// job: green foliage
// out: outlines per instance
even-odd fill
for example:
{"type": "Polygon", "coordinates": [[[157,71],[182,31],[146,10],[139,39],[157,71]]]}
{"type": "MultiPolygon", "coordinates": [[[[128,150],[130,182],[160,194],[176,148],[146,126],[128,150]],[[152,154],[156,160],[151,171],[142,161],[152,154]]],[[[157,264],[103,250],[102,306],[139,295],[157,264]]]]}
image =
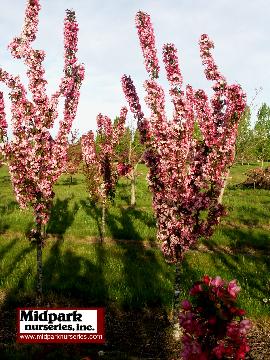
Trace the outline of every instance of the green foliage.
{"type": "Polygon", "coordinates": [[[196,140],[201,141],[203,140],[203,137],[199,126],[197,121],[195,121],[194,127],[193,136],[196,140]]]}
{"type": "Polygon", "coordinates": [[[236,151],[235,158],[236,162],[247,163],[254,161],[256,158],[255,150],[254,133],[251,127],[251,112],[249,107],[246,107],[245,111],[242,116],[239,123],[238,128],[238,133],[236,143],[236,151]]]}
{"type": "Polygon", "coordinates": [[[260,108],[257,115],[257,120],[255,124],[254,130],[254,134],[255,152],[259,160],[263,161],[262,162],[266,161],[270,159],[270,107],[268,106],[264,103],[260,108]]]}

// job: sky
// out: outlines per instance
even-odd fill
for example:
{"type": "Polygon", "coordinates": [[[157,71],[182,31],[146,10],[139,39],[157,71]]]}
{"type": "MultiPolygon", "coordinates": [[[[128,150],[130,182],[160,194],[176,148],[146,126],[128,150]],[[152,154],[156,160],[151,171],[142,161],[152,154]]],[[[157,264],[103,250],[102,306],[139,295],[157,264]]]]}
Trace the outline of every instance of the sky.
{"type": "MultiPolygon", "coordinates": [[[[230,83],[239,83],[247,94],[247,100],[250,105],[258,89],[262,88],[253,102],[253,122],[259,106],[264,102],[270,105],[270,28],[269,24],[270,8],[270,0],[144,0],[119,0],[115,1],[103,0],[40,0],[41,6],[39,29],[34,47],[46,51],[45,67],[49,95],[57,88],[63,71],[63,23],[66,8],[75,10],[79,27],[78,59],[85,64],[86,76],[82,86],[78,113],[73,125],[82,134],[96,129],[96,115],[101,113],[114,119],[119,113],[122,106],[127,105],[121,87],[120,79],[123,74],[131,75],[135,84],[146,115],[150,114],[144,104],[144,92],[143,83],[147,78],[134,20],[137,11],[142,10],[150,14],[154,28],[159,57],[161,61],[161,50],[164,43],[173,42],[178,50],[181,70],[184,78],[184,84],[191,84],[195,89],[202,88],[211,93],[211,84],[205,78],[199,54],[198,40],[204,32],[215,42],[214,56],[219,68],[230,83]]],[[[23,23],[26,0],[1,0],[0,23],[0,67],[16,75],[20,75],[23,82],[27,85],[26,69],[21,60],[13,59],[6,47],[14,37],[20,34],[23,23]]],[[[161,66],[162,75],[160,81],[166,90],[168,118],[172,112],[163,66],[161,66]]],[[[4,92],[7,109],[9,104],[7,91],[1,83],[0,90],[4,92]]],[[[56,123],[54,131],[58,130],[56,123]]]]}

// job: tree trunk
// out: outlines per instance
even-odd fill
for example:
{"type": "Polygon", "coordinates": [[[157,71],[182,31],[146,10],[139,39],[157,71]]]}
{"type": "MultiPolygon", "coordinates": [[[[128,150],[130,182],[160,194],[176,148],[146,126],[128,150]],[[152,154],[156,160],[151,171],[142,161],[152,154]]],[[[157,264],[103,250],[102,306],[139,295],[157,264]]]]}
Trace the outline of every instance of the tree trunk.
{"type": "Polygon", "coordinates": [[[172,312],[172,319],[171,319],[173,323],[173,335],[175,339],[175,340],[179,341],[181,337],[182,333],[179,324],[179,313],[181,309],[180,303],[179,298],[180,300],[181,286],[181,275],[182,263],[178,260],[175,265],[175,279],[174,288],[172,312]]]}
{"type": "Polygon", "coordinates": [[[105,237],[105,225],[106,209],[106,200],[103,200],[102,205],[102,216],[101,233],[101,244],[104,241],[105,237]]]}
{"type": "Polygon", "coordinates": [[[228,171],[226,178],[225,177],[224,183],[219,196],[218,201],[219,204],[222,204],[223,197],[224,193],[227,183],[229,177],[230,171],[228,171]]]}
{"type": "Polygon", "coordinates": [[[264,164],[264,160],[262,158],[261,163],[261,168],[263,168],[264,164]]]}
{"type": "Polygon", "coordinates": [[[136,181],[135,176],[135,172],[133,169],[131,172],[131,205],[132,207],[136,205],[136,201],[135,184],[136,181]]]}
{"type": "Polygon", "coordinates": [[[40,305],[41,305],[42,293],[42,280],[43,276],[42,265],[42,239],[41,224],[37,224],[37,268],[37,304],[40,305]]]}

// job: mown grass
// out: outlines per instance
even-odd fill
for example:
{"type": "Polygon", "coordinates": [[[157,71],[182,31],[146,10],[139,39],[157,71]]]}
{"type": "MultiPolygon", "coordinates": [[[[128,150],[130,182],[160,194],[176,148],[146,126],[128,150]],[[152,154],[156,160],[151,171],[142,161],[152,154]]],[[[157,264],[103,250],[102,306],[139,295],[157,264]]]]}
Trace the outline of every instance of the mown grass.
{"type": "MultiPolygon", "coordinates": [[[[158,249],[139,245],[133,246],[126,243],[107,244],[90,243],[86,241],[75,241],[49,240],[43,251],[43,289],[46,296],[54,303],[58,299],[65,298],[67,302],[76,300],[85,306],[98,306],[115,305],[122,308],[141,308],[147,306],[163,306],[169,308],[172,302],[173,280],[173,274],[169,265],[164,262],[162,255],[158,249]]],[[[0,254],[2,260],[0,274],[0,285],[4,292],[2,296],[10,302],[21,302],[32,294],[35,288],[36,259],[35,255],[36,251],[34,246],[30,246],[28,240],[15,238],[6,239],[1,236],[0,240],[3,245],[0,254]]]]}
{"type": "MultiPolygon", "coordinates": [[[[69,186],[69,178],[64,175],[55,186],[56,195],[51,219],[47,227],[47,233],[55,236],[48,240],[44,249],[44,291],[51,299],[61,297],[66,299],[77,298],[84,306],[113,304],[120,307],[129,307],[160,306],[170,310],[173,296],[174,266],[166,264],[156,242],[155,221],[151,206],[151,196],[147,187],[145,166],[141,165],[139,169],[140,175],[137,182],[137,204],[135,208],[129,207],[129,182],[125,179],[121,180],[117,189],[115,202],[109,206],[107,213],[106,233],[107,241],[103,246],[93,243],[93,238],[98,238],[100,234],[100,209],[92,205],[88,199],[83,176],[77,174],[73,184],[69,186]],[[126,241],[108,242],[108,238],[126,241]]],[[[187,296],[191,283],[207,273],[212,276],[220,275],[230,280],[234,278],[238,279],[242,288],[240,303],[247,311],[250,317],[257,318],[269,316],[270,292],[269,265],[270,241],[269,235],[270,217],[270,192],[266,190],[245,189],[235,186],[244,180],[246,171],[255,165],[247,166],[238,165],[232,168],[224,199],[229,214],[217,229],[210,240],[201,240],[205,251],[194,250],[188,253],[182,265],[182,297],[187,296]]],[[[0,232],[1,286],[5,299],[22,299],[35,292],[35,250],[25,239],[24,234],[33,225],[31,211],[21,211],[14,198],[6,168],[0,168],[0,232]]]]}
{"type": "MultiPolygon", "coordinates": [[[[100,236],[100,222],[101,212],[98,207],[93,207],[87,194],[83,175],[78,174],[75,178],[72,185],[69,185],[69,177],[64,175],[60,179],[55,186],[56,197],[53,205],[51,220],[47,227],[47,233],[62,236],[81,238],[91,236],[96,237],[100,236]]],[[[156,237],[155,224],[151,206],[151,196],[147,189],[147,184],[145,180],[147,171],[145,167],[141,166],[139,170],[140,175],[137,184],[137,206],[134,208],[129,207],[129,184],[127,179],[121,179],[117,191],[114,203],[109,205],[107,211],[106,236],[118,239],[149,240],[155,240],[156,237]]],[[[6,168],[0,168],[0,187],[1,191],[0,196],[0,232],[6,231],[24,233],[33,226],[31,211],[19,209],[14,197],[6,168]]]]}

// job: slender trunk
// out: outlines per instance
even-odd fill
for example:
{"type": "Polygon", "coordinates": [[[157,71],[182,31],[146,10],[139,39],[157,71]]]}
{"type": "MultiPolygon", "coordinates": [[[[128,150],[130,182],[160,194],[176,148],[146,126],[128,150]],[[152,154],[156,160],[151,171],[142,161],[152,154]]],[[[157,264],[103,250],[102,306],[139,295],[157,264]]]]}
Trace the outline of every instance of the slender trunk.
{"type": "Polygon", "coordinates": [[[173,329],[173,335],[175,339],[175,340],[179,341],[182,335],[182,333],[181,329],[179,325],[179,313],[181,309],[180,308],[180,303],[179,298],[180,300],[181,286],[181,275],[182,263],[178,260],[175,265],[175,276],[174,291],[172,311],[172,319],[174,328],[173,329]]]}
{"type": "Polygon", "coordinates": [[[135,185],[135,181],[136,181],[135,177],[135,173],[134,168],[131,172],[131,205],[132,207],[136,205],[136,200],[135,185]]]}
{"type": "MultiPolygon", "coordinates": [[[[132,168],[130,175],[131,179],[131,197],[130,204],[131,206],[135,206],[136,202],[135,189],[135,168],[132,168]]],[[[128,161],[131,166],[132,166],[131,162],[132,152],[132,134],[131,134],[129,146],[129,152],[128,161]]]]}
{"type": "Polygon", "coordinates": [[[262,158],[261,163],[261,168],[263,168],[264,164],[264,160],[262,158]]]}
{"type": "Polygon", "coordinates": [[[42,280],[43,276],[42,267],[42,239],[41,224],[37,224],[37,302],[39,306],[41,304],[42,294],[42,280]]]}
{"type": "Polygon", "coordinates": [[[224,181],[224,183],[219,196],[218,201],[219,204],[222,204],[223,197],[226,186],[228,181],[228,177],[229,177],[230,172],[229,170],[224,181]]]}
{"type": "Polygon", "coordinates": [[[101,233],[101,244],[104,241],[105,237],[105,222],[106,218],[105,220],[106,214],[106,200],[103,200],[102,205],[102,216],[101,233]]]}

